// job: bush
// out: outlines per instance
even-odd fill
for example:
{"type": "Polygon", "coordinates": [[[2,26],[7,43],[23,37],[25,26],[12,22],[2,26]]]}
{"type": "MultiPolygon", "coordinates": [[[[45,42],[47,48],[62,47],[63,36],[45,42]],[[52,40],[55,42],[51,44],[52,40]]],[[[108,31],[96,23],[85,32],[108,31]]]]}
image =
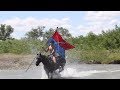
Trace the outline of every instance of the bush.
{"type": "Polygon", "coordinates": [[[0,41],[0,53],[7,53],[22,54],[34,54],[41,50],[41,48],[43,45],[43,43],[39,40],[7,40],[5,41],[0,41]]]}

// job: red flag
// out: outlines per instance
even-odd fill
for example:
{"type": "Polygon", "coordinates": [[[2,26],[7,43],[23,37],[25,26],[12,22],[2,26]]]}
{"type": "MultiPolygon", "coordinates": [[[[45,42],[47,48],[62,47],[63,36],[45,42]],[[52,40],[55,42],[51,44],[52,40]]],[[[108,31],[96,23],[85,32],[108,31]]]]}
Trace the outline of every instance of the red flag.
{"type": "Polygon", "coordinates": [[[69,44],[69,43],[64,40],[63,39],[60,34],[56,31],[53,35],[52,37],[55,41],[59,43],[60,46],[66,50],[72,49],[75,48],[74,46],[69,44]]]}

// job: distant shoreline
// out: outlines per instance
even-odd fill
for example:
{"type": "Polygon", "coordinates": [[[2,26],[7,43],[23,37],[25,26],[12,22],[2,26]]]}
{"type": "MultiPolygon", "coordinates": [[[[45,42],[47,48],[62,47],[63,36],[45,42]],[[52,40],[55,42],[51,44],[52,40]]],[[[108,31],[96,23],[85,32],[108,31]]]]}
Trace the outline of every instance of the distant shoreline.
{"type": "MultiPolygon", "coordinates": [[[[8,54],[0,54],[0,70],[20,70],[27,69],[30,64],[34,58],[36,56],[34,55],[22,55],[8,54]]],[[[80,64],[104,64],[98,61],[90,60],[92,61],[77,61],[79,65],[80,64]]],[[[118,60],[114,60],[114,61],[107,63],[110,64],[120,64],[120,60],[116,61],[118,60]]],[[[74,60],[70,63],[75,62],[74,60]]],[[[34,61],[33,66],[35,63],[34,61]]],[[[70,59],[66,60],[69,61],[69,60],[70,59]]]]}
{"type": "Polygon", "coordinates": [[[114,60],[108,63],[102,63],[99,61],[92,60],[88,61],[80,61],[77,63],[84,64],[120,64],[120,60],[114,60]]]}

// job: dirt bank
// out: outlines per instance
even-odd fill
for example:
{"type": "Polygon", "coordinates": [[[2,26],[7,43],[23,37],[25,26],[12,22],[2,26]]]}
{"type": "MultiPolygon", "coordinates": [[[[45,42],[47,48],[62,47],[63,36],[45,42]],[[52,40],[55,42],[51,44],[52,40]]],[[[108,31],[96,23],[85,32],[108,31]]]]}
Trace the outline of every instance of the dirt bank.
{"type": "MultiPolygon", "coordinates": [[[[5,69],[3,70],[8,69],[26,69],[32,61],[34,59],[35,55],[21,55],[7,54],[0,54],[0,70],[1,70],[5,69]]],[[[34,63],[33,62],[33,64],[34,64],[34,63]]]]}

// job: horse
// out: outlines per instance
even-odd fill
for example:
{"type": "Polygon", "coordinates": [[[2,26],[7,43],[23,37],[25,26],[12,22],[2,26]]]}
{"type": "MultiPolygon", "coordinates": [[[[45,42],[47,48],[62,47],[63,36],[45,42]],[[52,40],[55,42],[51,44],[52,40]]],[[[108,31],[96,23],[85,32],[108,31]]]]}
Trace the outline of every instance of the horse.
{"type": "Polygon", "coordinates": [[[56,59],[56,63],[55,64],[49,56],[42,55],[41,53],[37,54],[36,60],[37,58],[36,65],[37,66],[42,62],[44,66],[44,70],[45,70],[48,77],[48,79],[53,79],[53,76],[56,70],[58,69],[60,71],[58,73],[62,72],[64,69],[65,63],[66,65],[66,60],[60,56],[59,55],[56,59]]]}

